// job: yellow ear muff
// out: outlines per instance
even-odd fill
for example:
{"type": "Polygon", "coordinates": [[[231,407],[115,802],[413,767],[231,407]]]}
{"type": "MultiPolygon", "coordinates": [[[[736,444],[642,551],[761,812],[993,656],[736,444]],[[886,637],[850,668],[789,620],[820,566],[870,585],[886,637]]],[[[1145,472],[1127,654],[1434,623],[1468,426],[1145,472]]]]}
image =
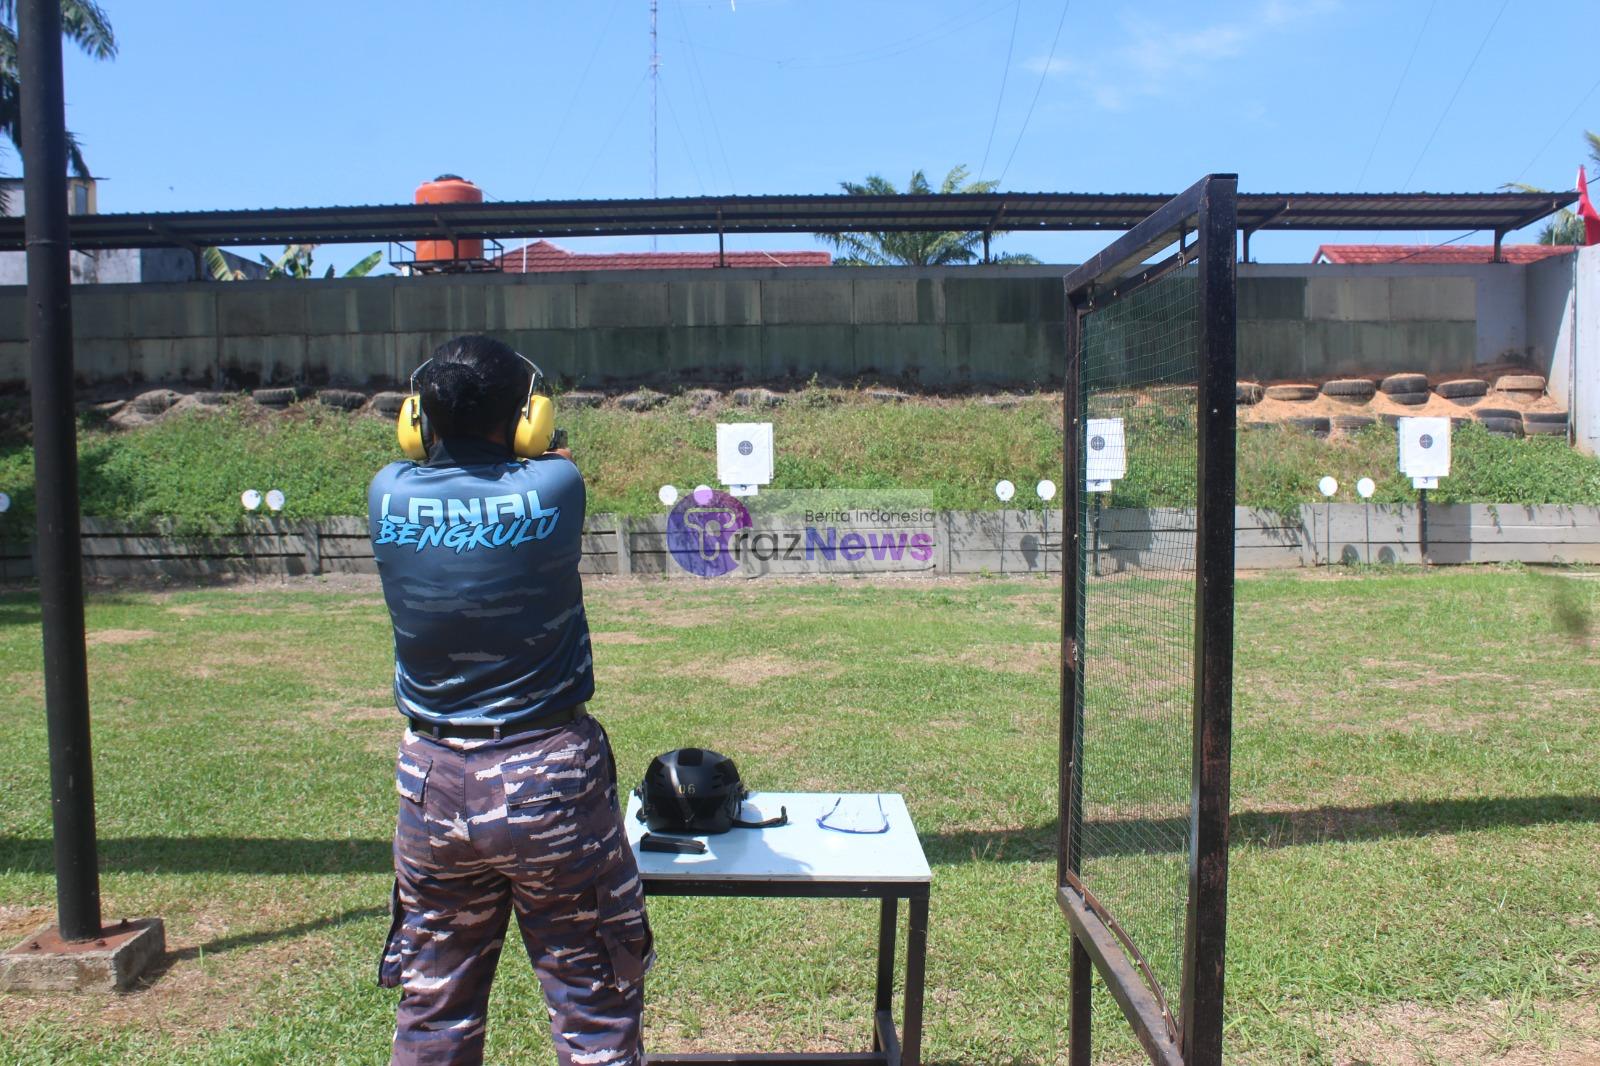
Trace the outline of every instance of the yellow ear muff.
{"type": "Polygon", "coordinates": [[[427,458],[427,442],[425,438],[423,418],[420,402],[420,395],[413,393],[404,400],[397,417],[396,428],[398,442],[403,455],[414,461],[421,461],[427,458]]]}
{"type": "Polygon", "coordinates": [[[529,459],[545,454],[549,449],[554,436],[555,422],[555,406],[551,397],[538,393],[531,393],[519,416],[514,430],[513,451],[518,458],[529,459]]]}

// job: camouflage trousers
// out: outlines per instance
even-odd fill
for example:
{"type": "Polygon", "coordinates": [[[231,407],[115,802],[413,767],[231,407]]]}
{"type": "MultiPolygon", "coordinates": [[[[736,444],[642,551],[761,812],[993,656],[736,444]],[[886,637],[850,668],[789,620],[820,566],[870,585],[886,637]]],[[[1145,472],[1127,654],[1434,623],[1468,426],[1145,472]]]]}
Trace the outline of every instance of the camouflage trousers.
{"type": "Polygon", "coordinates": [[[563,1066],[642,1066],[641,1014],[644,976],[655,958],[636,862],[623,830],[612,754],[605,731],[591,716],[563,726],[494,742],[437,741],[406,731],[397,759],[398,822],[394,845],[395,877],[391,926],[379,967],[379,985],[401,988],[392,1060],[398,1066],[474,1064],[482,1062],[488,1000],[510,914],[515,913],[523,941],[543,990],[558,1059],[563,1066]]]}

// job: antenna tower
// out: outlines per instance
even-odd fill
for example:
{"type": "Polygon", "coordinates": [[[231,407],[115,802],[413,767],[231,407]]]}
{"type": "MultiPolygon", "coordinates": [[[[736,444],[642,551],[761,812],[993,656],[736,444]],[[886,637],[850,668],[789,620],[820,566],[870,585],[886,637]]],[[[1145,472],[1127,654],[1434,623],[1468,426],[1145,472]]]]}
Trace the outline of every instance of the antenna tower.
{"type": "MultiPolygon", "coordinates": [[[[650,28],[651,50],[649,70],[651,81],[651,198],[658,198],[658,117],[657,102],[659,78],[660,60],[658,45],[658,12],[659,0],[650,0],[650,28]]],[[[652,234],[651,241],[651,251],[657,250],[657,238],[652,234]]]]}

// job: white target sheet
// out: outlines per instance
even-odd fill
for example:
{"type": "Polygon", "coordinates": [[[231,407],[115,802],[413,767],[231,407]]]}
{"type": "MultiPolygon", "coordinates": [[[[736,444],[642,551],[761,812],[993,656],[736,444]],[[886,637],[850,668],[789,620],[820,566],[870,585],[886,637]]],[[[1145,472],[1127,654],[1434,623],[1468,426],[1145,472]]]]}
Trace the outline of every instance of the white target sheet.
{"type": "Polygon", "coordinates": [[[741,817],[748,821],[766,820],[787,809],[787,825],[756,829],[735,828],[724,834],[693,837],[707,844],[704,855],[640,851],[637,844],[648,828],[637,818],[640,800],[631,795],[625,815],[627,836],[636,853],[641,874],[650,879],[810,882],[931,882],[931,872],[902,796],[898,794],[753,792],[745,802],[741,817]],[[825,815],[828,825],[854,829],[874,829],[887,820],[888,829],[882,833],[836,831],[817,824],[825,815]]]}

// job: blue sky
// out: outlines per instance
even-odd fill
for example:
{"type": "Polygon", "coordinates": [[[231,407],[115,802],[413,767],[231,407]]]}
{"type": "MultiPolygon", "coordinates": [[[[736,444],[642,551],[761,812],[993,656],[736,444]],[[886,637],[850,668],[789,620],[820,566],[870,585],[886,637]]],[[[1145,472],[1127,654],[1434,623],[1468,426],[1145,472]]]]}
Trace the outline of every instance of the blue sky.
{"type": "MultiPolygon", "coordinates": [[[[1244,191],[1487,191],[1510,179],[1570,189],[1585,127],[1600,130],[1600,70],[1592,60],[1593,5],[1574,0],[1242,0],[1236,3],[1093,3],[1038,0],[660,0],[659,194],[836,192],[838,180],[880,173],[901,185],[919,167],[935,180],[957,163],[1015,190],[1176,192],[1207,171],[1237,171],[1244,191]]],[[[498,199],[647,196],[650,192],[649,0],[426,3],[280,0],[276,4],[107,1],[122,54],[99,64],[71,52],[67,66],[68,119],[102,185],[102,212],[404,202],[418,182],[446,170],[466,175],[498,199]]],[[[1028,235],[999,247],[1074,262],[1102,245],[1101,235],[1028,235]]],[[[1306,261],[1322,240],[1360,240],[1362,235],[1258,235],[1251,249],[1260,260],[1306,261]]],[[[729,241],[735,247],[806,247],[808,237],[760,236],[729,241]]],[[[588,250],[648,246],[647,237],[568,244],[588,250]]],[[[318,259],[348,264],[367,248],[328,249],[318,259]]],[[[714,247],[714,238],[662,239],[661,248],[714,247]]]]}

